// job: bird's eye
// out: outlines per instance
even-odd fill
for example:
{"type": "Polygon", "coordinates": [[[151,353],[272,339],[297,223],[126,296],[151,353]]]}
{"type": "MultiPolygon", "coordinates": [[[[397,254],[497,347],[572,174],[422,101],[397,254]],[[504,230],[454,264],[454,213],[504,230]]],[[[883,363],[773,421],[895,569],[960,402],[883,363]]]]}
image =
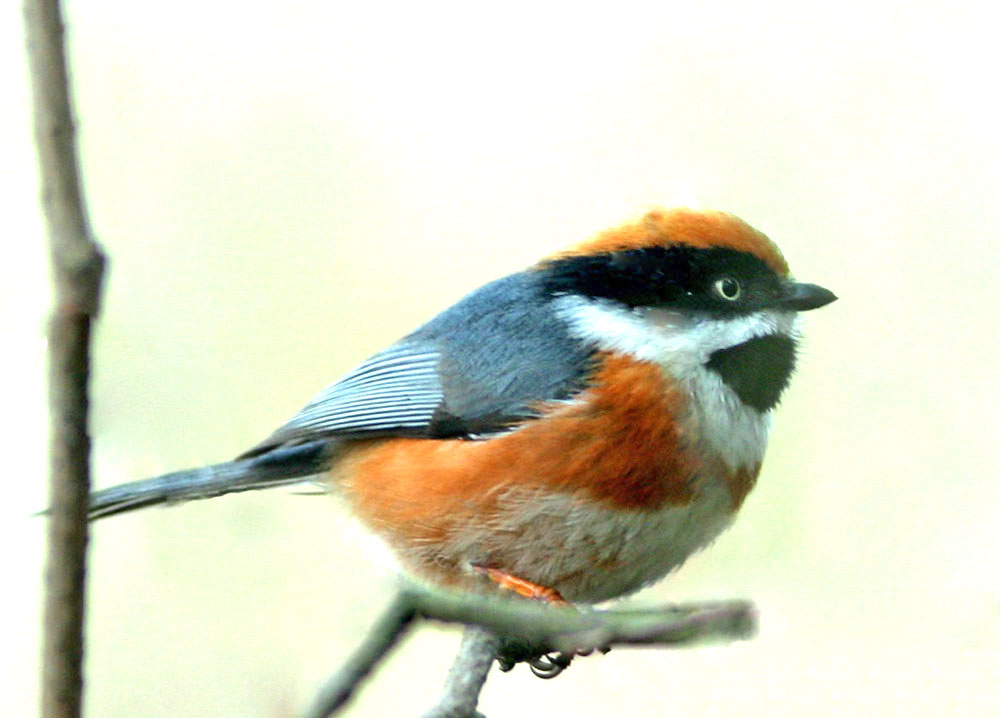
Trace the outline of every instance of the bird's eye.
{"type": "Polygon", "coordinates": [[[731,277],[727,276],[715,281],[713,287],[718,296],[728,301],[735,301],[741,296],[742,290],[739,281],[731,277]]]}

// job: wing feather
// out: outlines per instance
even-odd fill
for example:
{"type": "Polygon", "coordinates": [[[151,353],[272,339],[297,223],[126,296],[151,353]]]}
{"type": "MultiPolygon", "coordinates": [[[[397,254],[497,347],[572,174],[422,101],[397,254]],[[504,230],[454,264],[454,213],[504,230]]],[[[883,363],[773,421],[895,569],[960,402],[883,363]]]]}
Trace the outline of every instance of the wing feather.
{"type": "Polygon", "coordinates": [[[277,446],[326,435],[349,435],[354,436],[390,432],[402,434],[419,433],[429,425],[436,410],[443,400],[443,392],[434,370],[439,358],[437,352],[415,343],[400,342],[368,359],[352,371],[320,392],[301,410],[263,442],[242,456],[256,455],[277,446]]]}
{"type": "Polygon", "coordinates": [[[543,300],[537,280],[529,273],[520,273],[486,285],[402,340],[375,355],[325,389],[266,440],[240,457],[255,457],[278,447],[326,437],[363,438],[387,436],[478,438],[488,436],[535,415],[538,403],[566,398],[585,387],[589,375],[591,351],[571,338],[543,300]]]}

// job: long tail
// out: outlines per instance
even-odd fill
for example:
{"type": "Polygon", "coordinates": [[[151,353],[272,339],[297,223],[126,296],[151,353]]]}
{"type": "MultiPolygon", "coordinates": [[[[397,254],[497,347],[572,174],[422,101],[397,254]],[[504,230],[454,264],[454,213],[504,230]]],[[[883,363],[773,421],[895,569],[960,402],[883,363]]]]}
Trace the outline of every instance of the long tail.
{"type": "Polygon", "coordinates": [[[303,482],[308,477],[321,473],[332,465],[335,443],[325,439],[288,447],[281,447],[256,456],[199,468],[175,472],[124,484],[92,493],[89,502],[89,518],[93,520],[153,505],[213,497],[236,492],[267,488],[303,482]]]}

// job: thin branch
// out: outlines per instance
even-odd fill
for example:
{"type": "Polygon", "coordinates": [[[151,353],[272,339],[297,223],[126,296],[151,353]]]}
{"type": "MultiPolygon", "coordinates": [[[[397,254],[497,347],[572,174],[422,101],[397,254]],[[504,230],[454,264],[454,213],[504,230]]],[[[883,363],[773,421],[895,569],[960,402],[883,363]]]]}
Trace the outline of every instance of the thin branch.
{"type": "Polygon", "coordinates": [[[484,627],[472,625],[465,628],[461,645],[454,662],[449,672],[441,698],[436,706],[425,714],[424,718],[483,718],[476,710],[480,693],[500,647],[500,642],[496,634],[484,627]]]}
{"type": "Polygon", "coordinates": [[[441,700],[426,718],[471,718],[493,659],[499,656],[506,664],[530,660],[544,653],[558,652],[570,655],[622,645],[687,647],[710,640],[721,641],[746,640],[756,633],[756,612],[751,602],[733,601],[673,605],[651,610],[580,610],[525,601],[518,598],[498,598],[428,590],[410,584],[402,588],[392,605],[347,665],[326,684],[308,717],[326,718],[344,705],[362,679],[368,675],[416,617],[477,627],[468,629],[449,677],[441,700]]]}
{"type": "Polygon", "coordinates": [[[752,602],[731,601],[678,604],[650,610],[585,610],[553,606],[514,598],[506,599],[465,595],[451,592],[433,592],[415,587],[406,587],[403,592],[409,596],[419,614],[428,619],[486,626],[501,635],[528,638],[540,652],[550,651],[575,652],[612,645],[665,645],[684,646],[708,640],[744,640],[756,632],[756,617],[752,602]]]}
{"type": "Polygon", "coordinates": [[[48,531],[44,622],[41,712],[46,718],[72,718],[81,714],[84,599],[87,535],[86,515],[90,481],[89,463],[90,441],[87,432],[91,323],[98,310],[104,261],[101,252],[91,238],[81,194],[63,38],[62,14],[58,0],[25,0],[26,35],[31,74],[36,140],[55,291],[55,305],[49,325],[49,403],[51,420],[48,531]]]}
{"type": "Polygon", "coordinates": [[[402,637],[411,626],[416,613],[412,603],[404,593],[398,593],[390,605],[383,613],[362,644],[339,671],[327,681],[318,694],[313,705],[305,715],[309,718],[325,718],[332,715],[349,701],[359,685],[371,672],[377,664],[402,637]]]}

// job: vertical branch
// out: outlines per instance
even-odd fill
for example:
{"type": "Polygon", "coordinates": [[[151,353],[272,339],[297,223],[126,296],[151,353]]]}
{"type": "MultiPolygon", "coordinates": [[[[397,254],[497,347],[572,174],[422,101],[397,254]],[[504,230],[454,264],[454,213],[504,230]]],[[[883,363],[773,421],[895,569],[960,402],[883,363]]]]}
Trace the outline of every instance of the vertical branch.
{"type": "Polygon", "coordinates": [[[499,649],[500,642],[496,634],[487,628],[475,625],[467,625],[463,634],[461,647],[449,672],[442,695],[438,703],[432,710],[425,714],[424,718],[483,718],[476,710],[480,694],[499,649]]]}
{"type": "Polygon", "coordinates": [[[63,39],[62,13],[58,0],[25,0],[25,17],[43,205],[47,226],[56,302],[48,326],[50,438],[49,506],[42,660],[43,664],[41,710],[46,718],[72,718],[81,714],[85,561],[88,536],[86,514],[90,481],[89,468],[90,439],[87,431],[91,325],[98,311],[104,260],[99,248],[91,239],[81,194],[63,39]]]}

